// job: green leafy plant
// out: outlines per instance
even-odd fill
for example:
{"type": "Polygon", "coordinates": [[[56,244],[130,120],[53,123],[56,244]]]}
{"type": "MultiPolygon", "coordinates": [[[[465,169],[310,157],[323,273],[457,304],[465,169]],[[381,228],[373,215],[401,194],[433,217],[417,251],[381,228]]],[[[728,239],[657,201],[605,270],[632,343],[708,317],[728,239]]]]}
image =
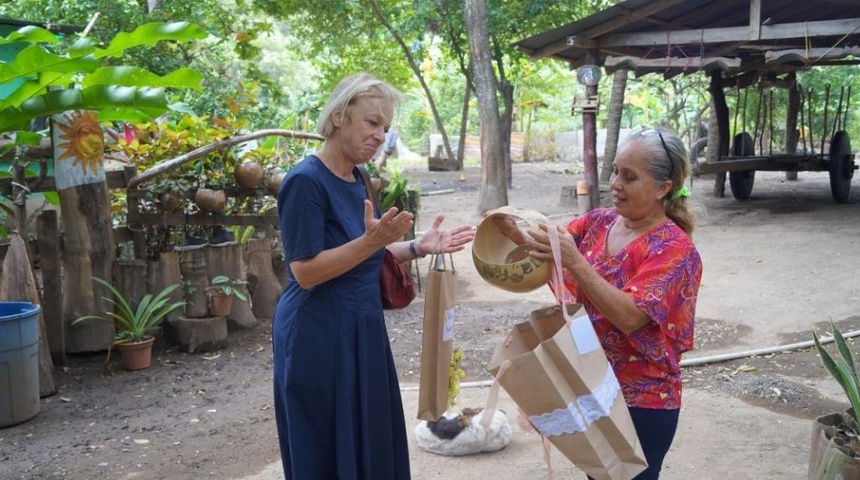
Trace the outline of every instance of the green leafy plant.
{"type": "Polygon", "coordinates": [[[217,275],[211,279],[210,284],[207,288],[207,292],[219,292],[225,295],[232,295],[243,301],[249,301],[249,299],[242,290],[237,287],[248,284],[247,281],[230,277],[226,275],[217,275]]]}
{"type": "Polygon", "coordinates": [[[114,311],[107,312],[107,316],[89,315],[80,317],[71,322],[73,326],[85,321],[94,320],[100,320],[115,323],[118,327],[115,336],[116,343],[136,342],[145,338],[167,315],[184,306],[185,302],[171,302],[170,294],[180,285],[176,284],[169,285],[156,294],[146,294],[135,307],[111,284],[102,278],[94,277],[92,279],[102,285],[110,291],[112,298],[102,297],[116,307],[114,311]]]}
{"type": "Polygon", "coordinates": [[[236,225],[228,227],[230,231],[233,235],[236,241],[240,245],[247,245],[250,240],[255,232],[255,227],[252,225],[245,226],[241,225],[236,225]]]}
{"type": "Polygon", "coordinates": [[[834,357],[823,347],[817,333],[813,332],[814,341],[823,365],[828,372],[832,375],[843,389],[850,403],[852,415],[854,421],[850,428],[856,433],[858,419],[860,419],[860,390],[855,363],[850,350],[843,336],[837,327],[833,324],[832,329],[838,355],[834,357]]]}
{"type": "Polygon", "coordinates": [[[100,121],[119,120],[146,121],[167,111],[169,106],[165,88],[200,88],[201,74],[189,68],[181,68],[162,77],[141,68],[118,65],[101,65],[115,58],[121,57],[127,50],[142,46],[151,46],[162,41],[186,41],[205,38],[208,34],[198,26],[187,23],[166,23],[156,22],[143,25],[131,32],[120,32],[104,48],[100,48],[96,40],[88,37],[77,37],[64,54],[55,54],[47,46],[61,42],[53,33],[40,27],[26,26],[0,39],[0,44],[27,44],[11,62],[0,65],[0,84],[17,85],[6,97],[0,101],[0,132],[27,130],[29,122],[38,117],[52,115],[71,110],[96,110],[100,121]]]}
{"type": "Polygon", "coordinates": [[[398,207],[401,211],[407,210],[417,214],[418,205],[409,205],[410,192],[414,195],[414,186],[410,185],[409,179],[403,175],[403,169],[391,165],[385,168],[386,178],[386,183],[380,194],[380,210],[384,212],[393,206],[398,207]]]}

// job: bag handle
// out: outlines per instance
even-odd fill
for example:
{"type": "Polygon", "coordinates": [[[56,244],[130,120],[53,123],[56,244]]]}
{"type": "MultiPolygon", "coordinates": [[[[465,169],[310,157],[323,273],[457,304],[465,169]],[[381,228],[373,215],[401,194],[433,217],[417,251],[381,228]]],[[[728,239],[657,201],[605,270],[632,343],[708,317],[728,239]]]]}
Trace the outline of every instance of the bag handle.
{"type": "Polygon", "coordinates": [[[554,261],[552,276],[551,280],[555,287],[553,290],[557,301],[561,306],[563,316],[569,328],[572,321],[563,300],[564,281],[561,263],[561,253],[560,242],[558,234],[557,226],[553,225],[548,225],[547,230],[554,261]]]}
{"type": "MultiPolygon", "coordinates": [[[[428,273],[432,271],[447,271],[447,264],[445,258],[445,254],[433,253],[430,256],[430,261],[428,265],[428,273]]],[[[433,250],[438,251],[441,244],[444,232],[437,235],[437,237],[433,250]]],[[[452,253],[448,253],[448,257],[452,272],[456,273],[456,269],[454,265],[452,253]]]]}

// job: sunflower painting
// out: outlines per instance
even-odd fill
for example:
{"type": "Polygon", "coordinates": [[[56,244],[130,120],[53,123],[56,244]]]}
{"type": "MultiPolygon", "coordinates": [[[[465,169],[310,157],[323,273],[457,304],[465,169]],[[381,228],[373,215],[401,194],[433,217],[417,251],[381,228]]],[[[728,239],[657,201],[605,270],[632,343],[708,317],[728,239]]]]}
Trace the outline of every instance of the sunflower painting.
{"type": "Polygon", "coordinates": [[[76,111],[54,116],[54,137],[57,185],[60,188],[103,180],[104,176],[103,164],[105,143],[102,129],[95,112],[89,111],[76,111]]]}

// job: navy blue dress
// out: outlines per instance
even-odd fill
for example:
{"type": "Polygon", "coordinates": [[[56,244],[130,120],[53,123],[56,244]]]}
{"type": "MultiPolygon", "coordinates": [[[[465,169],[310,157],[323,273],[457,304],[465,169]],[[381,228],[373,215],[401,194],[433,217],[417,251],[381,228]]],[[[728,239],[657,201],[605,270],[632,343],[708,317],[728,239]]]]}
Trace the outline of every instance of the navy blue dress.
{"type": "MultiPolygon", "coordinates": [[[[306,291],[291,276],[274,312],[273,328],[275,412],[283,466],[287,480],[377,480],[410,478],[406,431],[398,380],[385,324],[379,287],[379,276],[384,253],[382,248],[368,259],[340,276],[306,291]]],[[[339,246],[362,235],[365,229],[363,200],[367,198],[365,185],[355,168],[356,182],[348,182],[336,176],[316,156],[309,156],[291,169],[281,187],[278,199],[280,225],[287,265],[294,260],[312,258],[324,250],[339,246]]]]}

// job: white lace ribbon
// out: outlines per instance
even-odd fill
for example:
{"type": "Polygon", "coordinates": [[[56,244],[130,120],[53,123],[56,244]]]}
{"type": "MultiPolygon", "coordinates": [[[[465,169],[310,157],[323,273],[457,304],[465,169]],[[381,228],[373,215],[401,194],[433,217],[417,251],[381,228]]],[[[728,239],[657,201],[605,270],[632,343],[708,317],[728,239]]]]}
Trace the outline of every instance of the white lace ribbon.
{"type": "Polygon", "coordinates": [[[567,408],[560,408],[551,412],[529,416],[529,420],[542,435],[548,437],[576,433],[585,431],[591,423],[610,414],[613,403],[620,391],[620,386],[614,373],[611,368],[607,368],[605,376],[591,394],[581,396],[568,403],[567,408]]]}

